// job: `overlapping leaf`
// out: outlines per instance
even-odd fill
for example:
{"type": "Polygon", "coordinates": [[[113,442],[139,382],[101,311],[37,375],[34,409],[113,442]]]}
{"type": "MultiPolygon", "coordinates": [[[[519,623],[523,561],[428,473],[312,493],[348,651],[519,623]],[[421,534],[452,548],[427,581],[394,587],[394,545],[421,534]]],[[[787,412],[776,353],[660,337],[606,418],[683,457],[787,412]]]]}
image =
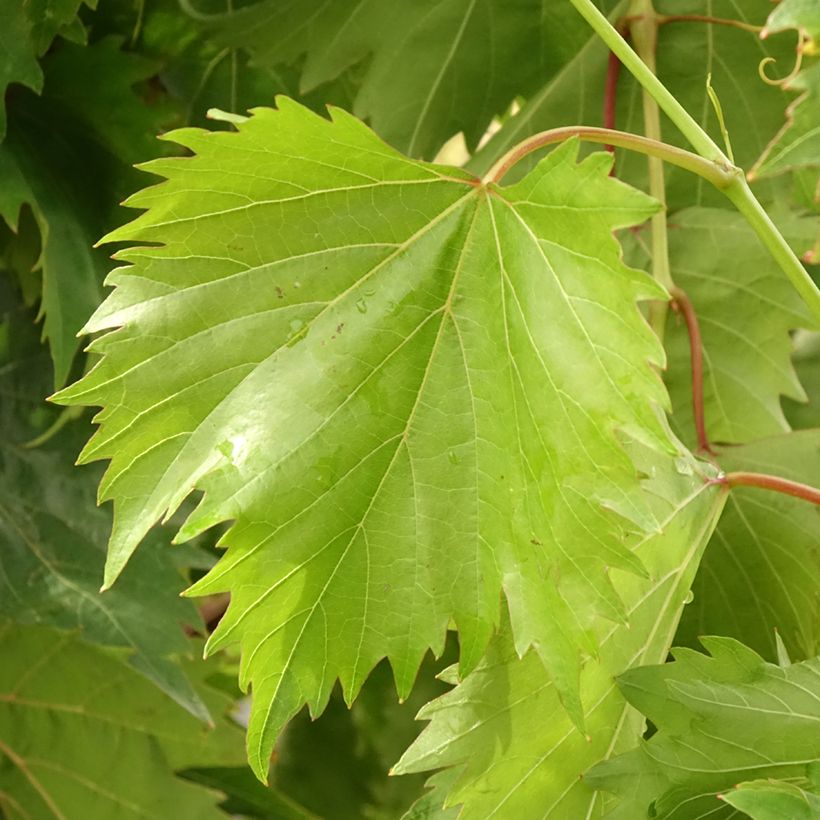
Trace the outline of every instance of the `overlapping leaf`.
{"type": "Polygon", "coordinates": [[[220,722],[209,730],[137,674],[116,655],[76,640],[71,635],[39,627],[0,626],[0,785],[0,808],[9,820],[47,820],[85,817],[97,820],[165,820],[169,817],[197,819],[225,817],[216,807],[217,795],[176,778],[173,770],[192,765],[231,765],[241,760],[241,733],[221,717],[230,700],[203,686],[203,695],[220,722]]]}
{"type": "Polygon", "coordinates": [[[618,793],[622,801],[611,817],[688,820],[709,816],[710,820],[737,816],[731,806],[721,804],[717,796],[741,781],[762,778],[807,778],[810,766],[820,758],[820,659],[815,658],[783,668],[765,663],[756,653],[731,638],[703,638],[711,657],[686,649],[675,650],[675,663],[632,670],[619,677],[619,686],[629,702],[651,719],[659,731],[638,749],[596,766],[586,777],[592,785],[618,793]]]}
{"type": "Polygon", "coordinates": [[[499,591],[507,595],[518,652],[535,644],[577,721],[577,647],[593,648],[586,631],[600,615],[619,620],[624,609],[607,576],[609,566],[641,571],[640,561],[622,545],[623,530],[653,526],[629,458],[616,439],[615,430],[674,452],[658,412],[664,390],[648,362],[660,363],[658,343],[636,309],[635,299],[661,295],[649,278],[622,265],[611,231],[653,213],[653,201],[607,176],[610,159],[599,153],[576,165],[574,142],[553,153],[526,179],[511,188],[484,187],[463,171],[413,162],[389,148],[358,121],[338,110],[329,122],[282,98],[279,112],[261,109],[235,133],[177,132],[173,138],[196,152],[194,158],[159,160],[147,166],[168,179],[130,201],[149,210],[109,238],[151,243],[120,255],[131,264],[109,278],[117,287],[86,328],[93,332],[123,327],[93,343],[104,359],[88,376],[59,395],[62,402],[103,404],[102,423],[83,457],[112,459],[99,494],[116,502],[106,581],[110,585],[150,526],[197,487],[206,494],[179,534],[182,539],[232,518],[227,554],[194,592],[232,591],[232,604],[211,641],[212,648],[239,640],[244,650],[242,681],[255,685],[248,748],[260,775],[280,726],[306,701],[321,712],[337,676],[351,699],[374,664],[387,654],[404,695],[428,646],[440,652],[448,622],[459,626],[463,669],[476,665],[499,618],[499,591]]]}
{"type": "Polygon", "coordinates": [[[820,815],[820,794],[815,790],[808,790],[809,784],[804,781],[799,785],[793,782],[774,780],[760,780],[740,784],[730,792],[719,795],[721,799],[731,806],[742,811],[753,820],[816,820],[820,815]]]}
{"type": "Polygon", "coordinates": [[[351,0],[329,3],[319,0],[263,0],[231,14],[213,18],[214,31],[225,42],[251,50],[257,62],[271,67],[307,54],[300,86],[304,92],[339,76],[344,69],[367,59],[362,85],[355,98],[354,113],[368,120],[380,135],[410,156],[431,158],[448,138],[463,130],[469,146],[475,146],[494,116],[503,112],[518,95],[528,95],[558,71],[589,38],[589,28],[570,3],[547,0],[443,0],[426,0],[414,3],[396,3],[389,0],[351,0]]]}
{"type": "MultiPolygon", "coordinates": [[[[820,518],[816,507],[805,501],[757,489],[739,488],[731,494],[726,510],[710,543],[693,588],[694,601],[686,608],[677,640],[693,646],[698,635],[711,634],[718,630],[743,642],[772,661],[777,657],[775,632],[779,633],[792,659],[812,657],[820,653],[820,551],[817,546],[820,518]]],[[[770,438],[745,446],[722,451],[719,459],[723,470],[761,472],[811,484],[820,476],[820,431],[808,430],[770,438]]]]}
{"type": "MultiPolygon", "coordinates": [[[[676,283],[686,292],[696,311],[701,332],[704,372],[704,406],[708,433],[713,441],[740,443],[789,430],[781,406],[781,395],[802,400],[806,398],[790,359],[793,344],[789,332],[795,328],[816,326],[813,318],[747,223],[739,214],[716,209],[694,208],[677,213],[670,222],[669,243],[670,264],[676,283]]],[[[691,435],[694,428],[692,420],[689,339],[685,325],[672,314],[665,339],[669,361],[666,380],[672,399],[675,419],[682,434],[691,435]]],[[[785,225],[787,236],[798,250],[810,246],[816,229],[816,220],[790,218],[785,225]]]]}
{"type": "Polygon", "coordinates": [[[462,820],[511,817],[576,818],[601,817],[606,801],[581,778],[585,770],[600,760],[636,746],[644,727],[640,716],[626,705],[612,678],[633,665],[662,661],[666,656],[699,561],[723,503],[723,493],[705,484],[692,461],[675,466],[650,457],[642,466],[650,476],[646,487],[653,493],[656,513],[663,523],[662,531],[636,545],[636,551],[646,564],[650,577],[644,580],[618,572],[616,584],[628,607],[628,627],[601,623],[597,628],[599,655],[585,661],[581,679],[582,698],[587,711],[585,732],[579,731],[566,716],[540,662],[531,653],[519,660],[507,633],[494,640],[484,661],[454,690],[423,709],[419,716],[432,721],[397,766],[399,773],[450,766],[449,783],[437,786],[438,804],[462,805],[462,820]]]}

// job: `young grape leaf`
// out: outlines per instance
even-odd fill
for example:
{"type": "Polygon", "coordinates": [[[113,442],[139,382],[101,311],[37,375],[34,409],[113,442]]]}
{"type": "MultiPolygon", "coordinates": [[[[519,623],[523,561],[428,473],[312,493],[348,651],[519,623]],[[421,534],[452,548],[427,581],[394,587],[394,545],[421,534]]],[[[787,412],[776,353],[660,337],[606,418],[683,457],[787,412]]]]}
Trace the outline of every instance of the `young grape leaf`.
{"type": "Polygon", "coordinates": [[[111,460],[99,497],[116,501],[105,583],[110,586],[147,530],[197,488],[206,494],[177,537],[185,539],[221,521],[236,521],[224,540],[229,552],[193,592],[232,591],[232,604],[210,641],[211,649],[239,640],[243,649],[242,683],[255,685],[248,743],[252,764],[264,776],[276,733],[304,702],[320,713],[338,676],[350,700],[378,659],[389,656],[401,696],[406,695],[428,646],[440,653],[447,625],[456,621],[465,671],[476,665],[499,618],[499,592],[506,591],[518,652],[535,644],[578,722],[577,649],[593,649],[585,630],[601,615],[620,620],[624,609],[606,574],[611,567],[641,571],[640,561],[621,543],[624,530],[654,527],[633,467],[614,431],[677,453],[658,410],[666,395],[650,364],[663,361],[658,343],[636,308],[636,300],[663,294],[645,274],[624,267],[611,230],[643,220],[657,209],[653,200],[607,176],[611,160],[602,152],[576,164],[577,142],[560,147],[515,187],[485,186],[463,171],[411,161],[391,149],[352,116],[334,109],[331,122],[284,98],[278,111],[260,109],[234,133],[177,131],[172,138],[195,152],[194,157],[157,160],[146,166],[167,180],[129,200],[148,211],[108,238],[143,243],[119,256],[132,264],[110,274],[116,289],[87,325],[87,332],[110,331],[91,346],[104,357],[91,373],[56,397],[66,404],[103,404],[102,423],[81,458],[111,460]]]}
{"type": "MultiPolygon", "coordinates": [[[[817,325],[745,220],[736,213],[717,209],[691,208],[675,214],[669,225],[669,259],[675,281],[686,293],[694,306],[701,332],[704,375],[704,407],[708,433],[712,441],[740,443],[789,430],[780,403],[781,394],[801,401],[806,398],[790,359],[792,348],[791,329],[817,325]]],[[[692,419],[689,338],[685,324],[672,313],[665,340],[669,362],[666,380],[672,400],[677,431],[691,439],[694,428],[692,419]]],[[[811,244],[816,228],[816,219],[791,217],[784,225],[786,235],[798,251],[811,244]]]]}
{"type": "Polygon", "coordinates": [[[728,804],[722,807],[716,796],[742,781],[752,778],[806,778],[809,766],[820,758],[820,657],[782,668],[764,662],[760,656],[731,638],[702,638],[711,658],[689,649],[674,650],[675,663],[630,670],[619,678],[619,685],[626,699],[656,724],[657,732],[637,749],[595,766],[585,777],[592,786],[616,792],[622,800],[611,818],[642,818],[686,820],[708,816],[716,819],[736,816],[728,804]]]}
{"type": "Polygon", "coordinates": [[[794,783],[777,780],[759,780],[739,784],[736,788],[719,796],[723,801],[747,815],[754,820],[816,820],[820,815],[820,795],[815,791],[810,791],[794,783]]]}
{"type": "MultiPolygon", "coordinates": [[[[0,626],[0,769],[0,808],[9,820],[52,820],[56,818],[93,818],[97,820],[165,820],[169,817],[194,820],[225,818],[216,806],[218,795],[174,777],[173,770],[194,765],[237,765],[241,759],[241,732],[221,716],[216,727],[209,730],[132,670],[116,653],[95,648],[66,634],[39,627],[4,626],[0,626]]],[[[231,700],[204,685],[201,692],[216,716],[227,711],[231,700]]]]}
{"type": "Polygon", "coordinates": [[[760,158],[750,172],[751,178],[770,176],[803,167],[820,167],[820,61],[809,69],[803,70],[787,87],[799,95],[787,109],[787,121],[781,130],[769,144],[760,158]]]}
{"type": "Polygon", "coordinates": [[[216,37],[231,45],[250,49],[256,63],[271,67],[307,55],[299,88],[303,93],[339,76],[343,70],[368,58],[353,110],[359,117],[366,118],[383,138],[412,157],[432,158],[448,138],[463,130],[470,148],[476,145],[494,116],[504,111],[518,95],[528,95],[559,70],[590,37],[588,26],[569,2],[554,3],[547,0],[516,0],[512,3],[493,0],[424,0],[414,3],[396,3],[391,0],[362,0],[328,3],[323,0],[263,0],[231,13],[212,18],[216,37]]]}
{"type": "Polygon", "coordinates": [[[629,609],[628,625],[597,624],[599,656],[585,660],[581,681],[582,698],[587,711],[585,733],[578,730],[562,711],[553,686],[532,652],[519,660],[507,633],[495,639],[481,664],[452,691],[426,706],[418,716],[432,721],[395,768],[398,773],[449,766],[456,775],[454,782],[439,787],[429,796],[438,795],[438,805],[462,805],[461,820],[497,817],[585,818],[602,816],[603,800],[580,776],[597,761],[635,746],[644,729],[640,715],[627,706],[612,677],[636,664],[658,662],[665,659],[702,552],[722,508],[726,494],[705,483],[693,461],[675,464],[648,457],[641,465],[650,476],[646,488],[653,494],[656,513],[663,522],[663,531],[636,544],[636,551],[648,568],[648,580],[618,572],[616,585],[629,609]]]}
{"type": "Polygon", "coordinates": [[[765,31],[766,36],[789,29],[797,30],[810,39],[810,45],[805,50],[811,53],[816,53],[818,40],[820,40],[820,8],[814,0],[782,0],[770,14],[766,24],[765,31]]]}
{"type": "MultiPolygon", "coordinates": [[[[784,495],[751,488],[738,488],[731,493],[726,510],[709,545],[693,588],[694,600],[686,609],[676,641],[693,647],[698,635],[713,633],[719,628],[727,635],[742,641],[771,661],[777,658],[775,631],[779,634],[792,658],[801,659],[817,655],[820,650],[820,555],[817,536],[820,519],[817,508],[807,502],[784,495]]],[[[723,470],[770,473],[806,483],[815,482],[820,474],[820,430],[808,430],[783,435],[720,452],[719,459],[723,470]]]]}

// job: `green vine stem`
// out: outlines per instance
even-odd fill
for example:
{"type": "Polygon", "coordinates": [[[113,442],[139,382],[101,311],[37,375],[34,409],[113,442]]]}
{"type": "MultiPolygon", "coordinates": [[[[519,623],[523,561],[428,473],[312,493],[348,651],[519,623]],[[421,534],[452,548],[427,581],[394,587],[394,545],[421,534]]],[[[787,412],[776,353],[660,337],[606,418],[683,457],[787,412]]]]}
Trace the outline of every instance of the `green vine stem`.
{"type": "Polygon", "coordinates": [[[567,126],[553,129],[535,134],[516,145],[496,162],[483,178],[485,184],[498,183],[514,165],[527,155],[546,146],[562,142],[574,137],[584,141],[624,148],[657,158],[694,173],[706,179],[718,188],[724,190],[733,182],[734,174],[694,153],[640,135],[604,128],[581,126],[567,126]]]}
{"type": "MultiPolygon", "coordinates": [[[[667,225],[665,174],[662,160],[656,156],[648,156],[649,193],[662,204],[663,209],[653,216],[651,222],[651,246],[652,274],[668,291],[674,284],[670,268],[667,225]]],[[[630,10],[635,13],[630,24],[630,33],[639,57],[652,74],[656,75],[656,60],[658,29],[657,17],[652,0],[632,0],[630,10]]],[[[659,105],[650,92],[644,87],[642,99],[645,137],[662,142],[662,134],[659,105]]],[[[663,341],[669,304],[664,301],[656,301],[650,304],[649,321],[658,337],[663,341]]]]}
{"type": "Polygon", "coordinates": [[[734,166],[719,147],[660,81],[652,71],[590,0],[570,0],[573,5],[657,103],[660,108],[678,128],[700,156],[714,163],[735,177],[723,190],[754,230],[791,281],[815,316],[820,319],[820,292],[795,254],[784,239],[754,196],[741,171],[734,166]]]}

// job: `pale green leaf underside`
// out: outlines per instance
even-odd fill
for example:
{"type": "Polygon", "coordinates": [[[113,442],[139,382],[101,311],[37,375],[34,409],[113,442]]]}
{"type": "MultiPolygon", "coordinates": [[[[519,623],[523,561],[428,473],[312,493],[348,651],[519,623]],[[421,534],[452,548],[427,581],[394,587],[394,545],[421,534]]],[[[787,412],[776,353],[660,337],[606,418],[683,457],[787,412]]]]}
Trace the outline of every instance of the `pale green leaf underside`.
{"type": "Polygon", "coordinates": [[[439,804],[462,805],[461,820],[516,817],[565,819],[602,817],[606,800],[586,784],[581,775],[600,760],[636,746],[643,731],[642,717],[627,705],[614,682],[614,676],[633,666],[661,662],[667,655],[687,594],[709,536],[722,509],[725,496],[716,487],[705,485],[701,475],[679,475],[671,462],[645,456],[644,470],[654,476],[646,485],[653,498],[653,508],[663,524],[662,532],[642,540],[635,548],[650,572],[648,580],[617,572],[614,583],[628,607],[629,628],[600,622],[596,630],[600,651],[597,658],[586,659],[581,676],[581,691],[586,713],[585,733],[578,730],[563,711],[543,666],[532,653],[519,660],[506,633],[493,641],[485,659],[457,688],[425,707],[419,715],[432,721],[399,763],[398,772],[453,766],[456,782],[437,789],[439,804]]]}
{"type": "Polygon", "coordinates": [[[612,818],[648,818],[688,820],[735,817],[732,808],[719,802],[716,796],[744,780],[763,778],[806,778],[820,755],[820,659],[815,658],[783,668],[765,663],[756,653],[730,638],[702,638],[712,657],[687,649],[675,650],[676,663],[628,671],[618,681],[629,702],[649,717],[659,730],[641,747],[595,767],[587,777],[595,786],[613,791],[623,799],[612,818]]]}
{"type": "Polygon", "coordinates": [[[810,789],[809,783],[798,781],[800,785],[788,781],[770,780],[759,780],[739,784],[735,789],[720,796],[722,800],[731,806],[742,811],[753,820],[816,820],[820,815],[820,794],[810,789]]]}
{"type": "Polygon", "coordinates": [[[663,355],[634,302],[661,293],[647,276],[623,266],[611,230],[643,220],[656,209],[653,201],[607,176],[610,158],[599,153],[576,165],[577,143],[564,145],[516,187],[487,189],[462,171],[410,161],[388,147],[358,121],[338,110],[329,122],[282,98],[279,111],[261,109],[235,133],[178,132],[172,137],[197,155],[148,164],[168,180],[133,197],[130,204],[149,210],[109,238],[152,243],[120,254],[132,265],[109,276],[116,289],[90,322],[89,332],[124,326],[93,344],[104,358],[91,374],[59,395],[63,402],[102,404],[101,425],[83,457],[112,459],[99,495],[116,503],[106,582],[111,583],[149,527],[198,487],[206,495],[181,530],[180,539],[232,518],[227,555],[193,592],[232,591],[232,605],[209,644],[242,643],[242,683],[253,682],[255,699],[248,735],[252,763],[262,775],[278,729],[304,702],[321,712],[337,676],[351,699],[374,664],[387,654],[404,695],[428,646],[439,652],[451,620],[460,631],[462,669],[474,667],[499,619],[499,593],[506,592],[518,651],[535,644],[577,721],[577,650],[594,647],[586,630],[600,615],[618,621],[624,609],[606,574],[611,566],[641,572],[641,563],[622,543],[623,530],[654,527],[631,462],[614,431],[674,451],[659,413],[666,396],[650,361],[660,365],[663,355]]]}
{"type": "MultiPolygon", "coordinates": [[[[4,625],[0,627],[0,787],[0,813],[12,820],[45,820],[83,818],[98,820],[166,820],[171,817],[189,820],[224,817],[216,805],[218,795],[178,779],[172,771],[190,765],[235,765],[241,752],[241,733],[223,721],[210,731],[137,674],[117,656],[82,643],[69,634],[42,628],[4,625]]],[[[206,696],[216,715],[227,710],[229,699],[212,691],[206,696]]]]}

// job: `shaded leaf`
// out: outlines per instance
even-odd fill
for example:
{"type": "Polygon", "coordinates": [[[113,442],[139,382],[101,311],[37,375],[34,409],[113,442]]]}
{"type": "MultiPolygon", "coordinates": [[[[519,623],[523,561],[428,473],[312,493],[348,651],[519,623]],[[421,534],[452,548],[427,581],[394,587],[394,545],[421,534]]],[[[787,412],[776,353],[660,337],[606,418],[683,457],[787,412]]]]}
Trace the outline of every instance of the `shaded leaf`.
{"type": "MultiPolygon", "coordinates": [[[[789,332],[795,328],[816,326],[806,307],[741,215],[717,209],[693,208],[675,214],[670,224],[669,239],[670,266],[676,283],[686,292],[696,310],[702,338],[704,377],[704,406],[707,430],[712,441],[740,443],[789,430],[780,402],[781,394],[796,399],[806,399],[791,362],[792,341],[789,332]]],[[[693,433],[689,339],[685,324],[671,313],[665,341],[669,360],[666,380],[670,393],[677,430],[690,439],[693,433]]],[[[790,217],[784,226],[789,239],[798,250],[811,244],[816,228],[816,220],[790,217]]]]}
{"type": "MultiPolygon", "coordinates": [[[[132,670],[119,656],[78,641],[70,635],[39,627],[22,627],[0,626],[0,764],[0,806],[10,820],[51,820],[55,817],[87,817],[102,820],[189,818],[193,820],[224,817],[216,807],[217,795],[175,777],[172,770],[193,765],[228,765],[239,763],[241,732],[223,720],[210,731],[132,670]]],[[[216,716],[226,711],[229,701],[213,691],[202,692],[216,716]]]]}
{"type": "Polygon", "coordinates": [[[384,139],[412,157],[432,158],[448,138],[463,130],[470,148],[476,145],[494,116],[503,112],[517,95],[528,95],[559,70],[589,38],[588,26],[569,2],[554,3],[549,0],[431,0],[397,4],[388,0],[347,0],[330,4],[319,0],[264,0],[227,15],[213,17],[214,34],[228,44],[250,49],[256,63],[271,67],[306,55],[299,91],[308,91],[339,76],[346,69],[367,59],[362,85],[355,98],[353,112],[366,119],[384,139]]]}
{"type": "Polygon", "coordinates": [[[133,94],[133,86],[153,73],[152,63],[121,51],[117,40],[106,39],[86,48],[66,43],[43,61],[46,77],[42,100],[31,94],[20,94],[9,108],[9,135],[0,148],[0,172],[11,181],[11,187],[0,196],[0,212],[14,229],[21,204],[28,203],[35,213],[42,238],[42,253],[39,264],[43,272],[42,302],[43,331],[52,352],[56,387],[64,384],[78,346],[77,333],[102,299],[99,284],[107,265],[105,253],[91,248],[101,233],[118,222],[115,203],[133,188],[133,171],[127,165],[156,152],[154,135],[168,112],[160,106],[147,107],[133,94]],[[90,85],[96,90],[92,96],[86,92],[90,85]]]}
{"type": "MultiPolygon", "coordinates": [[[[820,520],[816,506],[785,495],[752,488],[736,488],[731,494],[725,511],[705,555],[693,588],[694,600],[685,610],[677,640],[692,646],[699,635],[720,631],[743,642],[772,662],[777,658],[775,631],[779,634],[793,660],[812,657],[820,653],[820,550],[817,545],[820,520]]],[[[719,458],[723,470],[761,472],[811,484],[820,476],[820,430],[807,430],[721,451],[719,458]]]]}
{"type": "Polygon", "coordinates": [[[794,351],[792,360],[800,382],[804,387],[809,401],[797,403],[788,400],[784,402],[784,411],[790,425],[797,429],[820,428],[820,333],[803,331],[794,334],[794,351]]]}
{"type": "Polygon", "coordinates": [[[231,815],[238,815],[266,820],[316,820],[316,816],[310,813],[300,806],[275,790],[261,784],[247,767],[210,767],[185,769],[179,772],[179,776],[194,783],[225,793],[227,797],[220,805],[223,811],[231,815]]]}
{"type": "Polygon", "coordinates": [[[100,472],[88,468],[80,472],[74,467],[78,438],[69,429],[50,439],[45,448],[29,449],[24,445],[53,421],[44,403],[49,375],[48,357],[23,339],[31,335],[23,324],[28,316],[14,317],[5,321],[17,343],[12,357],[0,367],[0,422],[6,438],[0,443],[0,616],[21,624],[39,624],[77,631],[86,641],[128,649],[130,664],[201,720],[209,720],[207,709],[174,656],[190,654],[190,646],[182,631],[182,623],[196,625],[201,621],[194,605],[178,597],[185,581],[161,536],[153,532],[145,549],[128,568],[117,588],[106,594],[99,593],[105,559],[105,547],[111,524],[110,513],[96,506],[95,491],[100,472]]]}
{"type": "Polygon", "coordinates": [[[414,716],[424,704],[448,688],[435,678],[435,671],[452,662],[457,656],[456,640],[449,640],[444,659],[433,662],[429,655],[423,662],[413,689],[405,702],[398,703],[389,665],[385,662],[379,664],[365,683],[356,702],[348,710],[339,691],[335,691],[325,712],[316,721],[304,710],[289,723],[277,742],[270,780],[278,790],[291,796],[321,817],[352,817],[373,820],[396,820],[423,791],[424,776],[389,777],[390,767],[415,738],[419,728],[414,716]],[[316,749],[323,749],[323,765],[316,766],[316,749]]]}
{"type": "Polygon", "coordinates": [[[110,238],[143,244],[118,256],[131,263],[109,277],[117,287],[86,328],[90,333],[118,328],[92,344],[104,359],[87,377],[58,396],[65,403],[104,404],[103,422],[82,457],[112,459],[99,495],[117,500],[105,583],[112,583],[149,527],[198,487],[206,494],[177,537],[185,539],[226,519],[237,521],[224,539],[229,553],[192,592],[232,591],[232,604],[208,645],[243,644],[242,683],[255,685],[248,744],[254,768],[263,776],[277,732],[305,701],[320,713],[338,676],[350,701],[377,660],[389,656],[401,695],[407,695],[424,652],[440,652],[451,619],[459,628],[464,671],[476,665],[499,618],[499,592],[507,594],[518,652],[536,645],[577,721],[577,651],[590,643],[585,631],[601,615],[619,621],[624,609],[606,574],[611,566],[641,571],[640,563],[622,544],[623,531],[653,527],[633,467],[614,430],[675,452],[658,410],[666,395],[649,363],[661,361],[658,344],[634,303],[662,292],[649,278],[622,265],[612,229],[645,219],[656,207],[652,200],[608,177],[610,158],[600,153],[576,164],[577,143],[565,144],[516,187],[486,189],[461,170],[412,162],[386,146],[358,121],[338,110],[330,122],[283,98],[278,112],[260,108],[236,133],[176,132],[173,139],[195,151],[194,158],[158,160],[147,167],[168,180],[133,197],[130,204],[150,209],[110,238]]]}
{"type": "MultiPolygon", "coordinates": [[[[664,85],[720,146],[723,142],[720,129],[705,87],[708,73],[720,99],[738,166],[749,169],[784,123],[781,113],[789,100],[784,90],[765,84],[757,74],[760,60],[773,56],[779,65],[791,65],[794,59],[794,37],[780,34],[762,42],[756,34],[724,26],[685,22],[664,24],[658,30],[657,73],[664,85]]],[[[550,128],[568,125],[601,126],[608,51],[590,32],[588,42],[554,79],[542,77],[542,85],[467,166],[479,174],[484,172],[510,147],[530,135],[550,128]]],[[[656,0],[654,7],[659,15],[703,14],[762,25],[771,10],[770,0],[656,0]]],[[[670,211],[694,205],[729,207],[726,199],[704,180],[677,168],[666,168],[667,198],[670,211]]],[[[619,77],[616,128],[635,133],[644,133],[641,87],[624,68],[619,77]]],[[[635,152],[616,150],[616,176],[643,189],[647,184],[646,157],[635,152]]],[[[689,149],[689,143],[669,121],[662,117],[662,140],[689,149]]],[[[526,159],[511,173],[510,180],[527,170],[530,166],[526,159]]],[[[621,5],[610,20],[628,15],[628,5],[621,5]]],[[[757,193],[766,193],[766,184],[756,183],[757,193]]]]}

